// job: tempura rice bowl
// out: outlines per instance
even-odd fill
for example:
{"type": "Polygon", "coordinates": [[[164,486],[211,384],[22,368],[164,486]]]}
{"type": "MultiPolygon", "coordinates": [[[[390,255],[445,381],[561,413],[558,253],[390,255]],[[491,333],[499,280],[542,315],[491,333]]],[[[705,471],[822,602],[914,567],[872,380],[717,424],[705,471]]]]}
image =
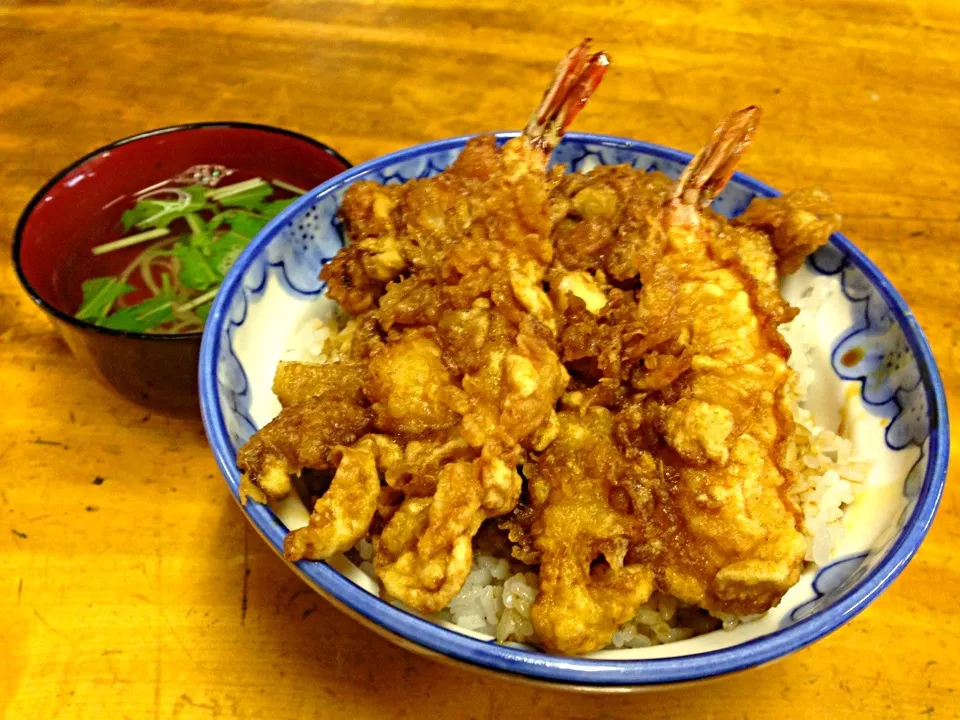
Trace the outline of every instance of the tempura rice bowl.
{"type": "MultiPolygon", "coordinates": [[[[605,650],[578,659],[550,656],[525,643],[494,643],[495,638],[533,639],[528,613],[535,593],[536,575],[498,559],[479,555],[467,584],[449,608],[430,620],[380,598],[365,542],[330,563],[302,561],[295,568],[317,590],[372,628],[412,649],[438,653],[479,668],[513,674],[526,679],[590,688],[639,687],[709,677],[766,662],[802,647],[847,621],[887,586],[915,552],[935,513],[945,475],[948,436],[942,386],[927,343],[904,303],[879,271],[842,236],[838,235],[783,283],[783,293],[802,313],[783,331],[794,351],[791,363],[799,375],[801,451],[806,470],[794,490],[804,512],[809,564],[801,579],[774,609],[759,618],[722,618],[722,628],[701,634],[673,597],[655,595],[605,650]]],[[[296,358],[324,361],[322,340],[336,305],[322,296],[318,270],[344,243],[336,211],[344,190],[359,178],[389,183],[436,175],[454,159],[467,138],[456,138],[410,149],[363,164],[314,189],[275,219],[239,258],[223,286],[207,322],[200,362],[201,399],[207,432],[228,485],[237,498],[240,476],[235,464],[236,449],[280,410],[270,387],[278,360],[296,358]]],[[[611,137],[570,132],[554,155],[554,162],[566,163],[571,171],[585,171],[597,165],[627,163],[677,176],[690,155],[652,145],[611,137]]],[[[249,502],[243,510],[265,538],[281,554],[286,530],[306,523],[306,508],[294,497],[272,508],[249,502]]],[[[753,197],[778,193],[738,173],[713,206],[728,217],[740,213],[753,197]]]]}

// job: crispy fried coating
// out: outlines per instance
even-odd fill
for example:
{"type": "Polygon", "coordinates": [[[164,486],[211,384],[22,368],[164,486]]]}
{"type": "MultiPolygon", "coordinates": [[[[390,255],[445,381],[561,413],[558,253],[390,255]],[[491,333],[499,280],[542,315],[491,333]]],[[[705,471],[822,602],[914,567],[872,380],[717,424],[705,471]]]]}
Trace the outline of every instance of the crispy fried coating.
{"type": "Polygon", "coordinates": [[[472,559],[472,540],[482,521],[480,487],[476,464],[462,461],[444,465],[440,471],[436,493],[423,505],[423,498],[407,499],[388,524],[376,544],[374,557],[378,575],[390,593],[424,612],[435,612],[446,606],[459,591],[471,569],[472,559]]]}
{"type": "Polygon", "coordinates": [[[460,417],[450,406],[458,389],[452,377],[444,365],[440,346],[430,338],[412,334],[387,345],[369,361],[370,381],[367,388],[378,430],[396,435],[416,437],[428,432],[443,430],[455,425],[460,417]]]}
{"type": "Polygon", "coordinates": [[[321,559],[342,550],[372,527],[376,539],[374,560],[387,592],[425,613],[441,609],[458,592],[471,566],[473,537],[484,520],[511,512],[518,500],[523,482],[516,469],[530,452],[547,446],[558,430],[555,408],[569,378],[556,352],[557,316],[542,283],[552,256],[548,195],[563,171],[545,171],[545,156],[521,137],[499,148],[491,136],[470,141],[454,164],[439,176],[398,185],[355,184],[346,192],[340,211],[351,242],[320,272],[330,295],[353,317],[333,343],[345,360],[320,368],[288,363],[279,367],[275,387],[285,409],[241,451],[246,482],[271,498],[290,488],[289,476],[310,465],[296,460],[317,441],[315,430],[302,424],[308,407],[330,415],[346,411],[364,415],[363,430],[373,435],[324,446],[322,468],[337,471],[329,490],[317,501],[308,527],[289,535],[286,556],[321,559]],[[271,492],[262,487],[267,466],[271,492]],[[286,427],[300,431],[298,438],[281,430],[286,427]],[[376,448],[366,447],[372,437],[379,438],[376,448]]]}
{"type": "Polygon", "coordinates": [[[298,475],[305,468],[320,470],[333,470],[336,466],[331,454],[338,446],[349,446],[361,438],[372,426],[373,417],[371,411],[349,402],[328,400],[324,398],[311,398],[301,403],[288,407],[253,436],[238,452],[237,464],[244,474],[244,488],[247,494],[259,501],[283,498],[292,491],[291,476],[298,475]]]}
{"type": "MultiPolygon", "coordinates": [[[[512,271],[538,271],[535,266],[551,260],[550,227],[546,207],[547,179],[542,152],[532,149],[524,139],[513,140],[500,151],[491,135],[471,140],[450,169],[434,177],[393,185],[380,185],[367,181],[354,184],[345,193],[340,212],[351,243],[321,270],[321,277],[327,284],[329,296],[354,316],[376,307],[393,280],[419,276],[422,271],[441,272],[445,291],[460,299],[456,285],[469,273],[481,273],[463,288],[471,300],[489,291],[491,276],[512,271]]],[[[382,319],[389,323],[393,320],[388,312],[382,319]]]]}
{"type": "Polygon", "coordinates": [[[436,612],[445,607],[458,593],[471,569],[473,553],[472,541],[484,519],[507,513],[516,505],[521,489],[521,479],[515,468],[500,459],[482,456],[473,462],[459,461],[443,464],[439,471],[436,490],[427,505],[418,497],[409,497],[394,515],[375,544],[374,560],[378,575],[390,593],[424,612],[436,612]]]}
{"type": "Polygon", "coordinates": [[[739,225],[758,229],[768,235],[777,257],[777,270],[782,275],[792,273],[800,267],[808,255],[824,244],[824,239],[838,228],[840,221],[830,194],[820,188],[810,188],[792,192],[776,198],[755,198],[744,213],[734,221],[739,225]]]}
{"type": "MultiPolygon", "coordinates": [[[[439,178],[380,189],[389,194],[400,193],[389,203],[393,209],[387,224],[376,224],[371,209],[354,218],[350,205],[344,205],[345,223],[369,239],[385,233],[395,239],[406,268],[375,299],[376,309],[370,311],[387,338],[384,347],[370,355],[368,394],[378,430],[397,438],[405,448],[403,462],[386,474],[385,481],[407,498],[391,515],[376,546],[374,560],[387,591],[426,613],[442,608],[458,592],[471,567],[471,540],[484,519],[511,512],[521,492],[521,479],[515,468],[530,450],[547,445],[555,432],[555,406],[569,379],[555,351],[556,320],[552,304],[543,288],[543,277],[552,255],[546,195],[560,174],[545,174],[541,157],[519,139],[498,150],[490,137],[470,142],[454,165],[439,178]],[[413,525],[422,533],[415,539],[407,534],[413,525]]],[[[366,196],[357,199],[368,209],[377,201],[366,196]]],[[[341,292],[329,278],[331,296],[341,292]]]]}
{"type": "Polygon", "coordinates": [[[572,173],[565,176],[551,199],[551,206],[556,214],[564,213],[552,230],[557,264],[568,270],[602,271],[615,282],[626,283],[636,279],[643,270],[652,270],[659,255],[657,245],[662,241],[657,216],[666,198],[673,182],[660,172],[644,173],[623,165],[597,167],[588,174],[572,173]]]}
{"type": "Polygon", "coordinates": [[[353,447],[338,447],[333,452],[341,457],[336,459],[337,469],[330,487],[315,504],[307,526],[293,531],[284,539],[284,554],[289,560],[310,559],[324,559],[350,548],[365,536],[375,513],[380,489],[380,482],[375,453],[362,442],[353,447]]]}
{"type": "Polygon", "coordinates": [[[660,177],[623,167],[599,169],[561,182],[550,205],[567,210],[555,226],[556,259],[548,274],[553,302],[560,311],[560,353],[577,382],[564,399],[560,435],[529,467],[532,521],[507,523],[519,557],[540,556],[540,591],[532,613],[536,629],[549,650],[578,654],[606,646],[615,631],[656,588],[717,614],[751,614],[768,610],[799,577],[805,547],[798,510],[788,498],[794,425],[790,408],[793,374],[786,363],[790,350],[776,328],[795,314],[779,293],[779,275],[826,241],[836,224],[820,193],[810,192],[760,202],[735,225],[707,211],[693,225],[664,221],[663,209],[668,185],[660,177]],[[626,244],[632,249],[620,257],[616,249],[626,244]]]}
{"type": "Polygon", "coordinates": [[[337,340],[343,361],[323,366],[283,362],[273,385],[285,409],[239,452],[246,491],[259,499],[282,497],[303,467],[335,472],[329,489],[316,503],[308,526],[289,535],[287,557],[325,559],[372,532],[375,568],[388,593],[421,612],[437,612],[457,595],[471,569],[474,535],[492,517],[507,532],[515,558],[540,566],[540,591],[533,610],[533,622],[546,649],[575,655],[598,649],[658,589],[718,615],[760,613],[774,605],[798,577],[805,549],[797,509],[789,499],[794,430],[789,349],[777,329],[795,314],[779,293],[779,278],[825,241],[837,222],[826,195],[816,190],[755,202],[733,223],[709,212],[665,214],[673,188],[666,176],[617,165],[569,175],[543,169],[543,158],[520,138],[498,149],[492,137],[471,140],[452,167],[436,177],[393,186],[359,182],[347,191],[340,211],[351,242],[321,272],[329,293],[352,317],[337,340]]]}
{"type": "Polygon", "coordinates": [[[529,469],[530,493],[537,516],[530,531],[540,556],[539,593],[531,616],[542,642],[551,650],[578,655],[602,647],[623,623],[631,618],[654,591],[654,573],[646,564],[623,565],[632,538],[642,533],[643,515],[632,511],[630,492],[643,492],[642,464],[627,460],[613,441],[613,414],[606,408],[595,406],[584,411],[565,411],[560,414],[558,437],[529,469]]]}
{"type": "Polygon", "coordinates": [[[368,378],[365,364],[358,362],[348,362],[314,363],[290,361],[281,361],[278,366],[274,379],[272,390],[284,408],[304,402],[312,398],[342,401],[362,405],[366,402],[363,387],[368,378]]]}

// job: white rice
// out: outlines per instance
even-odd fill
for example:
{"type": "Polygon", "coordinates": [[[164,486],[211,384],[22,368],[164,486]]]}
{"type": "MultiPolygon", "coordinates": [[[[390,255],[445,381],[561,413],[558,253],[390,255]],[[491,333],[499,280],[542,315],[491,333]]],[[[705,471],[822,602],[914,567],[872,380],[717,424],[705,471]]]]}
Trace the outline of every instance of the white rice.
{"type": "Polygon", "coordinates": [[[341,352],[350,341],[352,324],[338,312],[334,312],[328,319],[311,318],[304,322],[293,335],[289,345],[283,354],[283,360],[319,363],[337,362],[341,359],[341,352]]]}
{"type": "Polygon", "coordinates": [[[857,488],[865,482],[869,463],[851,458],[852,446],[850,440],[815,425],[811,413],[800,406],[795,412],[798,430],[797,437],[798,450],[803,468],[791,493],[803,511],[804,523],[803,529],[808,541],[807,560],[821,566],[828,563],[836,546],[844,536],[843,517],[845,507],[853,501],[857,488]]]}
{"type": "MultiPolygon", "coordinates": [[[[795,319],[779,329],[793,350],[790,365],[797,373],[797,393],[799,400],[794,410],[800,476],[790,492],[803,512],[803,529],[808,541],[806,560],[817,565],[826,565],[844,532],[842,523],[845,507],[853,501],[857,486],[865,482],[870,463],[852,458],[852,441],[817,425],[803,400],[817,379],[811,357],[818,343],[817,312],[837,289],[829,279],[817,277],[796,304],[800,311],[795,319]]],[[[536,638],[530,615],[537,594],[538,578],[534,572],[518,572],[519,563],[489,555],[476,555],[472,570],[460,592],[436,618],[449,621],[465,629],[490,635],[501,642],[535,642],[536,638]]],[[[613,635],[610,648],[639,648],[682,640],[721,627],[728,630],[760,616],[740,617],[727,615],[711,618],[702,611],[683,606],[675,597],[657,591],[640,609],[636,615],[613,635]]],[[[335,326],[318,322],[304,330],[308,355],[302,359],[324,362],[332,357],[330,338],[336,333],[335,326]]],[[[361,570],[374,580],[373,549],[369,541],[363,540],[355,547],[361,570]]]]}
{"type": "Polygon", "coordinates": [[[462,627],[494,636],[501,642],[509,640],[526,643],[534,638],[534,631],[529,615],[537,593],[537,576],[534,572],[518,573],[511,572],[511,564],[508,560],[487,555],[481,555],[475,558],[474,566],[464,586],[445,611],[452,622],[462,627]]]}
{"type": "Polygon", "coordinates": [[[800,476],[791,490],[791,494],[802,510],[804,519],[803,528],[808,540],[807,560],[822,566],[829,562],[834,549],[844,535],[843,520],[844,508],[853,501],[857,487],[865,482],[870,463],[853,457],[851,440],[819,426],[806,406],[805,399],[817,379],[812,358],[818,343],[818,313],[839,290],[834,280],[821,276],[814,276],[809,287],[804,291],[796,305],[800,311],[794,320],[779,329],[793,351],[789,363],[797,374],[797,393],[799,401],[793,412],[797,427],[796,441],[800,465],[800,476]]]}

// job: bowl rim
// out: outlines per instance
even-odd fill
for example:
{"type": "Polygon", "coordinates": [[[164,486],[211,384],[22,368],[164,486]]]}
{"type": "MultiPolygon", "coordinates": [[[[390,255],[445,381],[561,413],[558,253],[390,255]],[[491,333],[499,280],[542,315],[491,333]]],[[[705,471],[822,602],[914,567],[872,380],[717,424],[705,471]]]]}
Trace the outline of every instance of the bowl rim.
{"type": "Polygon", "coordinates": [[[283,128],[262,124],[239,121],[206,121],[167,126],[134,134],[109,143],[87,153],[57,172],[36,191],[21,212],[14,230],[12,248],[12,261],[18,280],[26,293],[36,305],[59,320],[79,328],[95,331],[106,335],[158,342],[167,342],[183,340],[198,340],[202,335],[202,330],[186,333],[149,333],[128,331],[106,328],[68,314],[43,298],[28,280],[22,267],[21,252],[27,224],[37,206],[67,175],[102,154],[120,147],[157,136],[187,131],[211,129],[229,129],[252,130],[287,136],[292,139],[314,146],[344,165],[344,171],[351,169],[354,165],[331,146],[304,134],[283,128]]]}
{"type": "MultiPolygon", "coordinates": [[[[930,424],[928,463],[913,513],[882,560],[835,603],[790,626],[734,646],[680,657],[626,660],[590,659],[536,653],[463,635],[387,604],[323,562],[303,561],[288,564],[320,590],[376,626],[422,648],[477,667],[550,684],[595,688],[637,687],[685,682],[731,673],[773,661],[802,648],[838,628],[859,613],[895,579],[917,551],[932,522],[943,492],[949,451],[949,423],[943,384],[929,344],[910,309],[882,272],[847,238],[837,232],[830,239],[870,281],[888,304],[913,351],[926,391],[930,424]]],[[[414,146],[365,162],[311,190],[273,219],[249,245],[229,272],[209,314],[201,345],[199,379],[202,420],[219,467],[237,503],[239,476],[218,397],[217,362],[224,323],[229,320],[229,308],[249,266],[290,220],[323,197],[351,183],[358,175],[424,154],[460,149],[474,134],[414,146]]],[[[573,132],[566,134],[565,141],[641,152],[684,165],[692,154],[647,142],[614,136],[573,132]]],[[[250,503],[241,509],[282,559],[285,530],[267,506],[250,503]]],[[[737,171],[733,179],[759,196],[774,197],[782,194],[764,183],[737,171]]],[[[513,131],[494,133],[501,142],[520,134],[513,131]]]]}

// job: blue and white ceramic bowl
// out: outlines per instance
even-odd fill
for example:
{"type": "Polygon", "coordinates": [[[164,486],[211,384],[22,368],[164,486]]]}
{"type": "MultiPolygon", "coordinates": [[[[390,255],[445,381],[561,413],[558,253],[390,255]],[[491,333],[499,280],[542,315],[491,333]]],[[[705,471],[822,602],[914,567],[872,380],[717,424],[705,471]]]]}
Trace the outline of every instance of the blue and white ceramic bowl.
{"type": "MultiPolygon", "coordinates": [[[[737,671],[782,657],[827,634],[857,614],[893,581],[917,550],[934,517],[944,484],[948,453],[947,411],[942,384],[927,342],[908,307],[881,272],[846,238],[838,234],[783,285],[787,299],[797,299],[815,283],[833,288],[816,318],[818,345],[811,360],[819,375],[809,403],[820,425],[838,425],[841,408],[858,453],[875,460],[866,486],[846,513],[847,531],[828,566],[808,570],[777,607],[759,620],[679,642],[642,649],[606,650],[586,659],[551,656],[526,647],[496,644],[490,638],[415,616],[378,599],[374,584],[344,557],[327,562],[302,561],[292,566],[312,587],[358,620],[407,648],[522,679],[591,689],[638,688],[700,679],[737,671]]],[[[232,493],[238,497],[237,449],[280,410],[271,388],[275,366],[305,326],[332,311],[333,303],[321,296],[320,269],[345,243],[336,212],[346,187],[360,179],[392,184],[437,174],[451,163],[469,138],[462,137],[422,145],[364,163],[310,191],[269,224],[235,263],[216,299],[204,332],[199,371],[203,415],[209,440],[232,493]]],[[[691,156],[669,148],[613,137],[570,132],[555,153],[554,162],[566,163],[572,172],[616,163],[658,169],[675,178],[691,156]]],[[[740,213],[754,196],[774,196],[776,190],[738,173],[714,206],[727,216],[740,213]]],[[[266,506],[250,502],[243,510],[267,542],[281,555],[286,528],[276,513],[266,506]]],[[[295,519],[278,509],[288,523],[304,521],[295,519]]],[[[501,133],[502,142],[516,133],[501,133]]]]}

